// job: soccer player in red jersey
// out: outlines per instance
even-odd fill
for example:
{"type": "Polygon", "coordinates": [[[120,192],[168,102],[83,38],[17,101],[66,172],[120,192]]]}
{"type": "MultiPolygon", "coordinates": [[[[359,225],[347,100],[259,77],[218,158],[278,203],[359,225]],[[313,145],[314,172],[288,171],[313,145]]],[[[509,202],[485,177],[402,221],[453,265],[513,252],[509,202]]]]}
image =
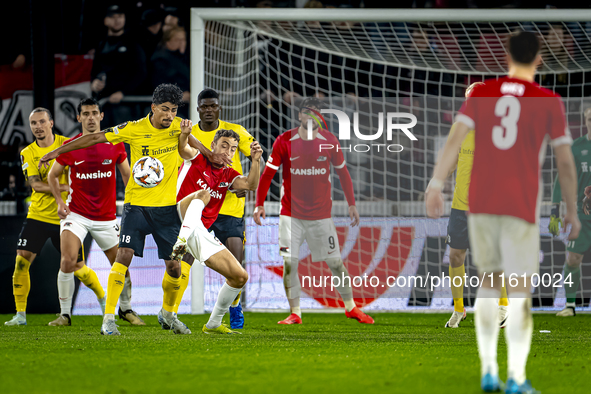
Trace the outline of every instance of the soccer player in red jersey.
{"type": "MultiPolygon", "coordinates": [[[[248,280],[247,272],[228,249],[208,230],[216,220],[223,204],[227,191],[256,190],[260,176],[260,159],[263,151],[258,142],[254,141],[250,145],[252,164],[251,170],[248,176],[243,176],[231,167],[213,164],[196,149],[188,146],[188,140],[192,127],[192,122],[184,119],[181,123],[181,135],[179,139],[179,153],[185,161],[180,169],[177,187],[177,209],[183,221],[177,242],[174,246],[171,259],[180,260],[187,249],[196,260],[224,276],[226,280],[220,291],[209,320],[202,329],[203,333],[230,334],[237,333],[222,324],[222,318],[248,280]]],[[[211,147],[213,154],[225,153],[229,159],[235,156],[241,137],[233,130],[220,129],[216,132],[211,147]]],[[[176,307],[177,309],[185,289],[181,289],[177,297],[176,307]]],[[[161,325],[166,328],[165,322],[160,321],[161,325]]]]}
{"type": "MultiPolygon", "coordinates": [[[[308,135],[307,125],[313,115],[313,111],[319,111],[323,103],[317,98],[307,98],[301,103],[299,114],[300,126],[281,134],[274,142],[272,152],[261,177],[260,185],[257,190],[255,211],[253,215],[255,223],[261,226],[261,217],[265,218],[264,201],[273,177],[280,166],[283,166],[283,196],[281,200],[281,207],[279,227],[279,239],[280,253],[284,261],[283,281],[292,314],[278,324],[302,324],[300,304],[301,285],[298,273],[298,259],[300,247],[305,239],[311,251],[313,262],[325,261],[334,275],[340,278],[349,277],[348,272],[341,258],[336,228],[331,217],[332,202],[331,195],[330,166],[335,168],[341,182],[349,207],[349,213],[352,227],[359,224],[359,215],[355,205],[353,185],[337,138],[327,130],[321,129],[316,121],[312,121],[312,136],[308,135]]],[[[342,279],[342,284],[337,289],[345,304],[347,317],[356,319],[361,323],[373,324],[374,320],[359,309],[355,304],[350,283],[346,285],[342,279]]]]}
{"type": "Polygon", "coordinates": [[[548,141],[554,148],[561,186],[567,206],[565,222],[572,225],[569,239],[577,239],[581,225],[577,217],[576,188],[576,173],[570,146],[572,139],[566,123],[563,104],[559,95],[541,87],[534,82],[536,67],[541,61],[538,38],[534,33],[521,31],[510,37],[508,43],[508,58],[509,72],[507,77],[488,80],[467,99],[456,118],[456,130],[447,142],[426,193],[427,216],[436,218],[441,216],[443,209],[442,187],[444,179],[457,161],[459,148],[469,130],[475,129],[475,152],[469,194],[468,228],[475,263],[482,279],[478,293],[475,314],[475,322],[481,366],[481,385],[484,391],[499,391],[501,384],[498,377],[497,348],[499,326],[497,322],[497,303],[501,293],[503,270],[510,299],[508,320],[505,333],[508,350],[508,377],[506,393],[537,393],[526,378],[525,367],[531,344],[533,325],[531,310],[531,276],[538,273],[540,238],[538,220],[541,195],[540,171],[548,141]]]}
{"type": "MultiPolygon", "coordinates": [[[[77,263],[76,256],[86,236],[89,232],[108,258],[111,265],[115,262],[118,249],[119,233],[119,226],[116,219],[116,168],[120,171],[124,183],[127,184],[130,174],[130,169],[124,145],[107,142],[60,155],[53,164],[48,177],[48,183],[58,205],[58,214],[61,220],[61,261],[58,276],[58,290],[61,309],[60,317],[48,324],[52,326],[71,325],[71,311],[75,276],[95,293],[104,313],[106,302],[106,296],[95,272],[82,262],[77,263]],[[65,204],[60,197],[58,180],[61,173],[66,167],[70,167],[69,176],[70,193],[65,204]]],[[[77,118],[82,127],[82,132],[65,143],[100,130],[100,123],[103,117],[99,104],[95,99],[87,98],[79,102],[77,118]]],[[[146,325],[131,308],[131,281],[128,273],[120,299],[119,317],[135,325],[146,325]]]]}

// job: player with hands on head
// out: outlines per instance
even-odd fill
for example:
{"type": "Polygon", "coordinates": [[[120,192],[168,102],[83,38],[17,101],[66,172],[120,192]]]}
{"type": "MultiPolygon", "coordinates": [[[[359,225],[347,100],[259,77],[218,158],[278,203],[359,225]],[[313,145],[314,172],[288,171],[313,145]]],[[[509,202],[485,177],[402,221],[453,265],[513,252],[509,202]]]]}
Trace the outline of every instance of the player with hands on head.
{"type": "MultiPolygon", "coordinates": [[[[260,161],[263,152],[258,142],[254,141],[249,145],[253,164],[247,177],[242,175],[232,167],[212,163],[203,155],[186,143],[191,133],[192,122],[184,119],[181,123],[181,134],[179,140],[179,152],[184,161],[179,173],[179,185],[177,194],[178,210],[182,225],[170,259],[180,260],[187,251],[196,260],[224,276],[226,280],[221,289],[208,322],[203,326],[202,331],[207,334],[231,334],[238,333],[222,323],[223,317],[248,280],[248,274],[231,252],[209,231],[216,220],[224,202],[227,191],[256,190],[260,176],[260,161]]],[[[240,143],[240,136],[233,130],[220,129],[216,133],[211,145],[212,151],[234,157],[240,143]]],[[[185,288],[180,289],[175,307],[178,309],[185,288]]],[[[167,327],[165,322],[158,318],[163,328],[167,327]]]]}
{"type": "MultiPolygon", "coordinates": [[[[583,257],[591,247],[591,217],[589,213],[589,196],[591,189],[591,172],[588,165],[589,161],[588,155],[591,150],[591,108],[587,108],[584,112],[585,123],[587,128],[587,133],[573,141],[571,148],[575,163],[578,187],[577,196],[577,214],[582,226],[579,236],[575,239],[570,239],[566,247],[567,254],[563,274],[563,284],[566,295],[566,306],[556,314],[561,317],[568,317],[575,316],[576,298],[580,283],[583,257]]],[[[565,231],[567,223],[563,223],[559,213],[562,198],[560,173],[554,183],[552,198],[552,212],[548,229],[555,236],[559,235],[561,225],[565,231]]]]}
{"type": "Polygon", "coordinates": [[[547,141],[551,143],[555,154],[562,191],[567,207],[565,224],[573,225],[569,239],[577,239],[581,226],[576,211],[577,180],[571,147],[572,139],[568,130],[562,100],[559,96],[535,83],[534,78],[537,66],[541,61],[539,41],[535,33],[520,31],[508,38],[508,76],[497,79],[489,79],[466,100],[456,117],[456,127],[453,135],[448,140],[426,191],[426,208],[428,217],[439,218],[443,213],[442,184],[458,159],[459,148],[470,130],[475,129],[475,152],[469,191],[468,229],[475,264],[481,276],[488,278],[480,282],[475,309],[476,334],[481,365],[481,387],[485,392],[500,391],[502,384],[499,379],[497,357],[498,331],[498,303],[503,275],[514,279],[506,281],[510,301],[505,336],[507,344],[508,368],[508,379],[505,390],[506,394],[523,393],[537,393],[526,378],[526,366],[531,344],[533,325],[531,310],[531,276],[539,272],[539,206],[541,161],[540,152],[545,152],[547,141]]]}
{"type": "MultiPolygon", "coordinates": [[[[298,271],[300,247],[306,239],[311,252],[313,262],[325,261],[335,277],[342,278],[350,276],[341,258],[338,237],[331,215],[332,206],[330,173],[330,165],[334,167],[339,178],[348,204],[351,226],[357,226],[359,222],[359,214],[356,207],[352,181],[338,140],[330,131],[322,129],[313,118],[314,112],[318,112],[323,105],[318,98],[309,98],[302,101],[298,115],[300,123],[299,127],[286,131],[275,140],[272,151],[262,175],[256,198],[256,207],[252,217],[256,224],[262,225],[261,218],[266,218],[264,202],[272,180],[279,167],[283,165],[283,193],[279,223],[279,240],[280,254],[284,261],[283,280],[291,314],[277,324],[302,324],[300,303],[301,285],[298,271]],[[332,145],[331,149],[321,149],[321,145],[332,145]],[[308,135],[308,125],[312,126],[312,136],[308,135]]],[[[350,281],[343,280],[337,289],[345,305],[345,316],[366,324],[373,324],[374,320],[357,307],[354,300],[350,281]]]]}
{"type": "MultiPolygon", "coordinates": [[[[49,173],[48,182],[58,206],[58,214],[61,220],[60,225],[61,259],[58,277],[58,289],[61,312],[57,319],[49,323],[50,326],[71,326],[71,315],[72,301],[75,287],[74,275],[95,293],[104,315],[107,301],[105,292],[98,279],[96,272],[82,262],[77,263],[76,256],[88,232],[93,237],[113,266],[117,254],[119,237],[119,225],[116,218],[116,171],[119,170],[126,186],[130,175],[130,169],[124,144],[104,143],[60,155],[55,161],[49,173]],[[70,194],[66,203],[61,199],[59,189],[59,177],[67,166],[70,170],[70,194]]],[[[78,113],[77,118],[82,127],[82,132],[70,140],[100,131],[100,123],[104,115],[96,99],[88,98],[80,101],[77,108],[78,113]]],[[[146,325],[131,306],[131,279],[127,270],[123,290],[120,297],[119,317],[134,325],[146,325]]]]}

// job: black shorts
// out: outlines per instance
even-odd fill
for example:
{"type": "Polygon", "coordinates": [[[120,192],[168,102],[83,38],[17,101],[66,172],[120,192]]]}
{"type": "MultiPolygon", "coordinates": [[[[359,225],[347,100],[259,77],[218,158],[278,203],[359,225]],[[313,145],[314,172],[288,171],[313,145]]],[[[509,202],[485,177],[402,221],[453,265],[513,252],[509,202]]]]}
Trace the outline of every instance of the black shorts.
{"type": "MultiPolygon", "coordinates": [[[[61,252],[60,247],[60,225],[43,222],[33,219],[28,218],[23,222],[23,226],[19,235],[17,246],[17,250],[24,250],[36,254],[40,253],[48,238],[51,239],[51,242],[58,252],[61,252]]],[[[84,261],[84,254],[83,245],[82,245],[78,255],[78,261],[84,261]]]]}
{"type": "Polygon", "coordinates": [[[245,222],[243,217],[241,218],[225,215],[218,215],[216,220],[209,229],[210,231],[213,230],[215,235],[221,243],[225,245],[228,238],[236,237],[242,239],[243,243],[245,238],[245,222]]]}
{"type": "Polygon", "coordinates": [[[146,235],[152,234],[158,248],[158,258],[165,260],[169,260],[181,226],[181,221],[178,214],[176,205],[161,207],[146,207],[131,205],[128,202],[124,207],[121,223],[119,247],[134,249],[134,256],[143,257],[143,253],[146,235]]]}
{"type": "Polygon", "coordinates": [[[458,210],[452,208],[448,224],[446,243],[452,248],[462,250],[468,249],[470,245],[469,244],[468,228],[466,211],[458,210]]]}

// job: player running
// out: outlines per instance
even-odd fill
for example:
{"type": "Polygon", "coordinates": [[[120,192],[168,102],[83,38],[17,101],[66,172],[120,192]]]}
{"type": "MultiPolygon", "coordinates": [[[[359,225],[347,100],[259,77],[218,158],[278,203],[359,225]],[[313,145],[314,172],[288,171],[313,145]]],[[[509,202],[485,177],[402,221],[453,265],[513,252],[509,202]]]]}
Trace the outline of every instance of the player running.
{"type": "MultiPolygon", "coordinates": [[[[199,93],[197,102],[200,121],[192,127],[192,135],[206,146],[211,146],[218,130],[231,130],[237,133],[239,137],[239,144],[232,158],[233,160],[232,168],[240,174],[244,174],[240,159],[240,152],[252,162],[250,147],[254,139],[243,126],[220,120],[220,114],[222,107],[219,102],[219,96],[217,92],[211,89],[206,89],[199,93]]],[[[221,210],[215,221],[209,229],[213,231],[217,239],[224,244],[237,260],[242,264],[244,252],[245,226],[244,216],[245,198],[247,190],[238,191],[227,189],[221,210]]],[[[235,329],[241,329],[244,325],[244,318],[239,294],[230,307],[230,328],[235,329]]],[[[193,262],[191,254],[186,254],[181,264],[182,273],[181,280],[181,290],[178,297],[181,297],[188,285],[190,268],[193,262]]],[[[178,298],[174,311],[177,312],[182,298],[178,298]]]]}
{"type": "MultiPolygon", "coordinates": [[[[60,219],[57,214],[57,205],[47,182],[49,168],[38,168],[39,158],[45,154],[59,147],[68,138],[61,135],[54,135],[52,130],[54,122],[50,111],[44,108],[38,107],[33,110],[29,117],[29,125],[36,140],[21,151],[22,170],[32,190],[31,203],[18,240],[16,262],[13,277],[13,290],[17,313],[11,320],[3,323],[8,326],[27,325],[26,310],[27,300],[30,289],[30,281],[29,268],[49,237],[56,249],[60,252],[60,219]]],[[[66,173],[59,175],[59,193],[62,200],[66,199],[69,188],[66,173]]],[[[75,256],[76,262],[83,262],[83,250],[79,248],[75,256]]]]}
{"type": "MultiPolygon", "coordinates": [[[[332,202],[331,195],[330,164],[336,169],[348,203],[351,226],[359,225],[359,215],[356,207],[352,182],[337,138],[327,130],[321,129],[316,122],[312,121],[312,138],[308,139],[308,131],[305,126],[312,119],[313,111],[319,111],[323,103],[317,98],[307,98],[301,104],[299,114],[300,126],[281,134],[274,143],[271,155],[263,172],[256,197],[256,206],[253,216],[254,222],[261,226],[261,219],[266,217],[264,201],[274,175],[283,164],[283,190],[279,226],[279,239],[280,253],[284,261],[283,281],[292,314],[277,324],[302,324],[300,303],[301,287],[298,271],[299,250],[305,239],[311,251],[313,262],[325,261],[331,270],[332,274],[340,278],[350,276],[341,258],[336,228],[331,217],[332,202]],[[333,148],[320,150],[322,144],[334,146],[333,148]]],[[[373,324],[374,320],[359,309],[354,302],[350,280],[348,287],[342,279],[342,285],[336,288],[344,302],[347,317],[355,319],[361,323],[373,324]]]]}
{"type": "Polygon", "coordinates": [[[439,218],[443,211],[443,199],[441,191],[444,180],[456,161],[461,143],[471,129],[475,129],[475,152],[470,189],[470,214],[468,218],[470,240],[479,273],[487,278],[481,282],[475,312],[475,322],[481,366],[481,388],[487,392],[500,390],[497,359],[498,317],[497,301],[501,293],[501,274],[510,277],[508,292],[511,299],[505,336],[508,348],[508,377],[506,393],[537,393],[526,378],[525,367],[531,344],[533,325],[531,310],[531,275],[538,272],[540,236],[538,227],[541,165],[548,140],[553,146],[567,209],[565,223],[573,225],[569,238],[577,239],[581,225],[576,215],[576,181],[574,163],[570,147],[572,140],[566,124],[563,103],[559,96],[535,83],[534,78],[536,67],[541,61],[538,38],[534,33],[522,31],[510,37],[508,43],[509,76],[490,80],[474,91],[464,104],[456,118],[456,128],[453,136],[447,141],[440,161],[435,167],[434,174],[426,193],[427,214],[431,217],[439,218]]]}
{"type": "MultiPolygon", "coordinates": [[[[157,245],[159,258],[165,260],[166,270],[163,280],[163,309],[160,313],[175,334],[190,334],[190,330],[179,320],[173,310],[180,283],[180,263],[169,258],[181,224],[176,208],[176,201],[178,142],[181,118],[176,117],[177,109],[182,103],[182,91],[177,85],[161,84],[155,89],[150,113],[144,118],[136,121],[127,122],[101,132],[96,132],[76,139],[45,155],[39,162],[44,165],[61,154],[106,142],[116,143],[127,142],[131,150],[131,160],[134,164],[144,157],[148,156],[160,162],[164,174],[160,183],[151,188],[146,188],[135,182],[127,182],[118,253],[108,278],[107,293],[107,303],[101,331],[105,335],[120,335],[114,317],[116,305],[124,286],[126,272],[134,255],[142,258],[145,238],[148,234],[152,234],[157,245]]],[[[220,161],[199,142],[192,138],[191,143],[214,162],[220,161]]]]}
{"type": "MultiPolygon", "coordinates": [[[[112,265],[114,264],[118,249],[119,227],[116,218],[116,168],[120,171],[124,184],[127,185],[130,173],[130,169],[124,144],[104,143],[60,155],[55,161],[49,173],[48,182],[58,206],[57,212],[61,219],[61,261],[58,276],[58,289],[61,312],[57,319],[49,323],[50,326],[71,326],[71,312],[75,276],[95,293],[104,315],[107,300],[104,290],[94,270],[83,263],[76,264],[76,255],[89,231],[112,265]],[[59,195],[59,177],[66,167],[70,168],[69,180],[70,184],[70,194],[65,204],[59,195]]],[[[77,119],[82,127],[82,132],[66,142],[100,131],[100,123],[104,116],[97,101],[91,98],[81,100],[77,107],[78,113],[77,119]]],[[[131,282],[128,270],[120,298],[119,317],[135,325],[146,325],[131,307],[131,282]]]]}
{"type": "MultiPolygon", "coordinates": [[[[220,291],[209,320],[201,330],[207,334],[232,334],[237,332],[222,324],[223,317],[248,280],[248,274],[239,262],[217,238],[207,230],[212,228],[224,203],[225,196],[228,191],[257,190],[260,174],[260,160],[263,151],[257,141],[250,143],[249,150],[252,155],[252,167],[247,177],[231,167],[213,164],[196,150],[186,143],[191,131],[192,122],[184,119],[181,124],[181,135],[179,139],[179,152],[185,161],[180,171],[177,197],[179,214],[183,220],[182,226],[171,258],[180,260],[187,249],[195,259],[224,276],[226,280],[220,291]]],[[[220,129],[215,134],[211,146],[214,153],[227,155],[228,159],[235,156],[242,139],[235,131],[220,129]]],[[[158,317],[164,329],[168,326],[158,317]]],[[[180,293],[177,300],[183,298],[180,293]]]]}
{"type": "MultiPolygon", "coordinates": [[[[458,328],[461,321],[466,319],[466,310],[464,306],[463,297],[465,270],[464,264],[467,250],[469,246],[468,228],[466,211],[468,210],[468,191],[474,155],[474,130],[470,130],[460,148],[456,165],[457,173],[451,212],[448,224],[446,243],[450,246],[449,261],[450,259],[449,275],[451,279],[452,294],[454,305],[454,311],[449,321],[445,324],[445,328],[458,328]],[[454,281],[455,277],[459,277],[459,281],[454,281]]],[[[506,324],[508,301],[505,286],[502,286],[502,295],[499,301],[499,325],[504,328],[506,324]]],[[[474,88],[485,84],[481,82],[475,82],[466,89],[465,98],[469,97],[474,88]]],[[[448,139],[453,135],[456,125],[453,124],[448,139]]]]}
{"type": "MultiPolygon", "coordinates": [[[[586,186],[591,185],[591,173],[588,166],[589,160],[587,156],[591,150],[591,108],[587,108],[584,113],[587,130],[587,134],[575,140],[571,148],[574,157],[578,183],[577,202],[577,213],[582,225],[581,231],[577,239],[572,240],[567,243],[567,257],[564,268],[564,286],[567,300],[565,308],[556,314],[557,316],[566,317],[575,316],[576,297],[581,277],[581,266],[584,255],[591,247],[591,217],[584,210],[584,203],[586,186]]],[[[555,237],[560,231],[559,227],[561,222],[559,211],[560,203],[563,198],[558,176],[554,186],[552,197],[553,206],[548,229],[555,237]]]]}

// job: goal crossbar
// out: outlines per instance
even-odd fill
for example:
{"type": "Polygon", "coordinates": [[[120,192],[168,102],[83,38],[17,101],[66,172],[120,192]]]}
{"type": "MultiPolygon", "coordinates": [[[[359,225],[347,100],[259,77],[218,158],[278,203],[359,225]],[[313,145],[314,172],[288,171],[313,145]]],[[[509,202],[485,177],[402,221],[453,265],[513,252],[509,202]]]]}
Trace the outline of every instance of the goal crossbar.
{"type": "Polygon", "coordinates": [[[422,21],[437,22],[534,22],[557,21],[567,22],[576,21],[591,21],[591,9],[563,9],[559,10],[547,9],[450,9],[278,9],[208,8],[191,8],[192,29],[199,28],[197,23],[192,22],[203,21],[316,21],[334,22],[345,21],[370,22],[418,22],[422,21]]]}

